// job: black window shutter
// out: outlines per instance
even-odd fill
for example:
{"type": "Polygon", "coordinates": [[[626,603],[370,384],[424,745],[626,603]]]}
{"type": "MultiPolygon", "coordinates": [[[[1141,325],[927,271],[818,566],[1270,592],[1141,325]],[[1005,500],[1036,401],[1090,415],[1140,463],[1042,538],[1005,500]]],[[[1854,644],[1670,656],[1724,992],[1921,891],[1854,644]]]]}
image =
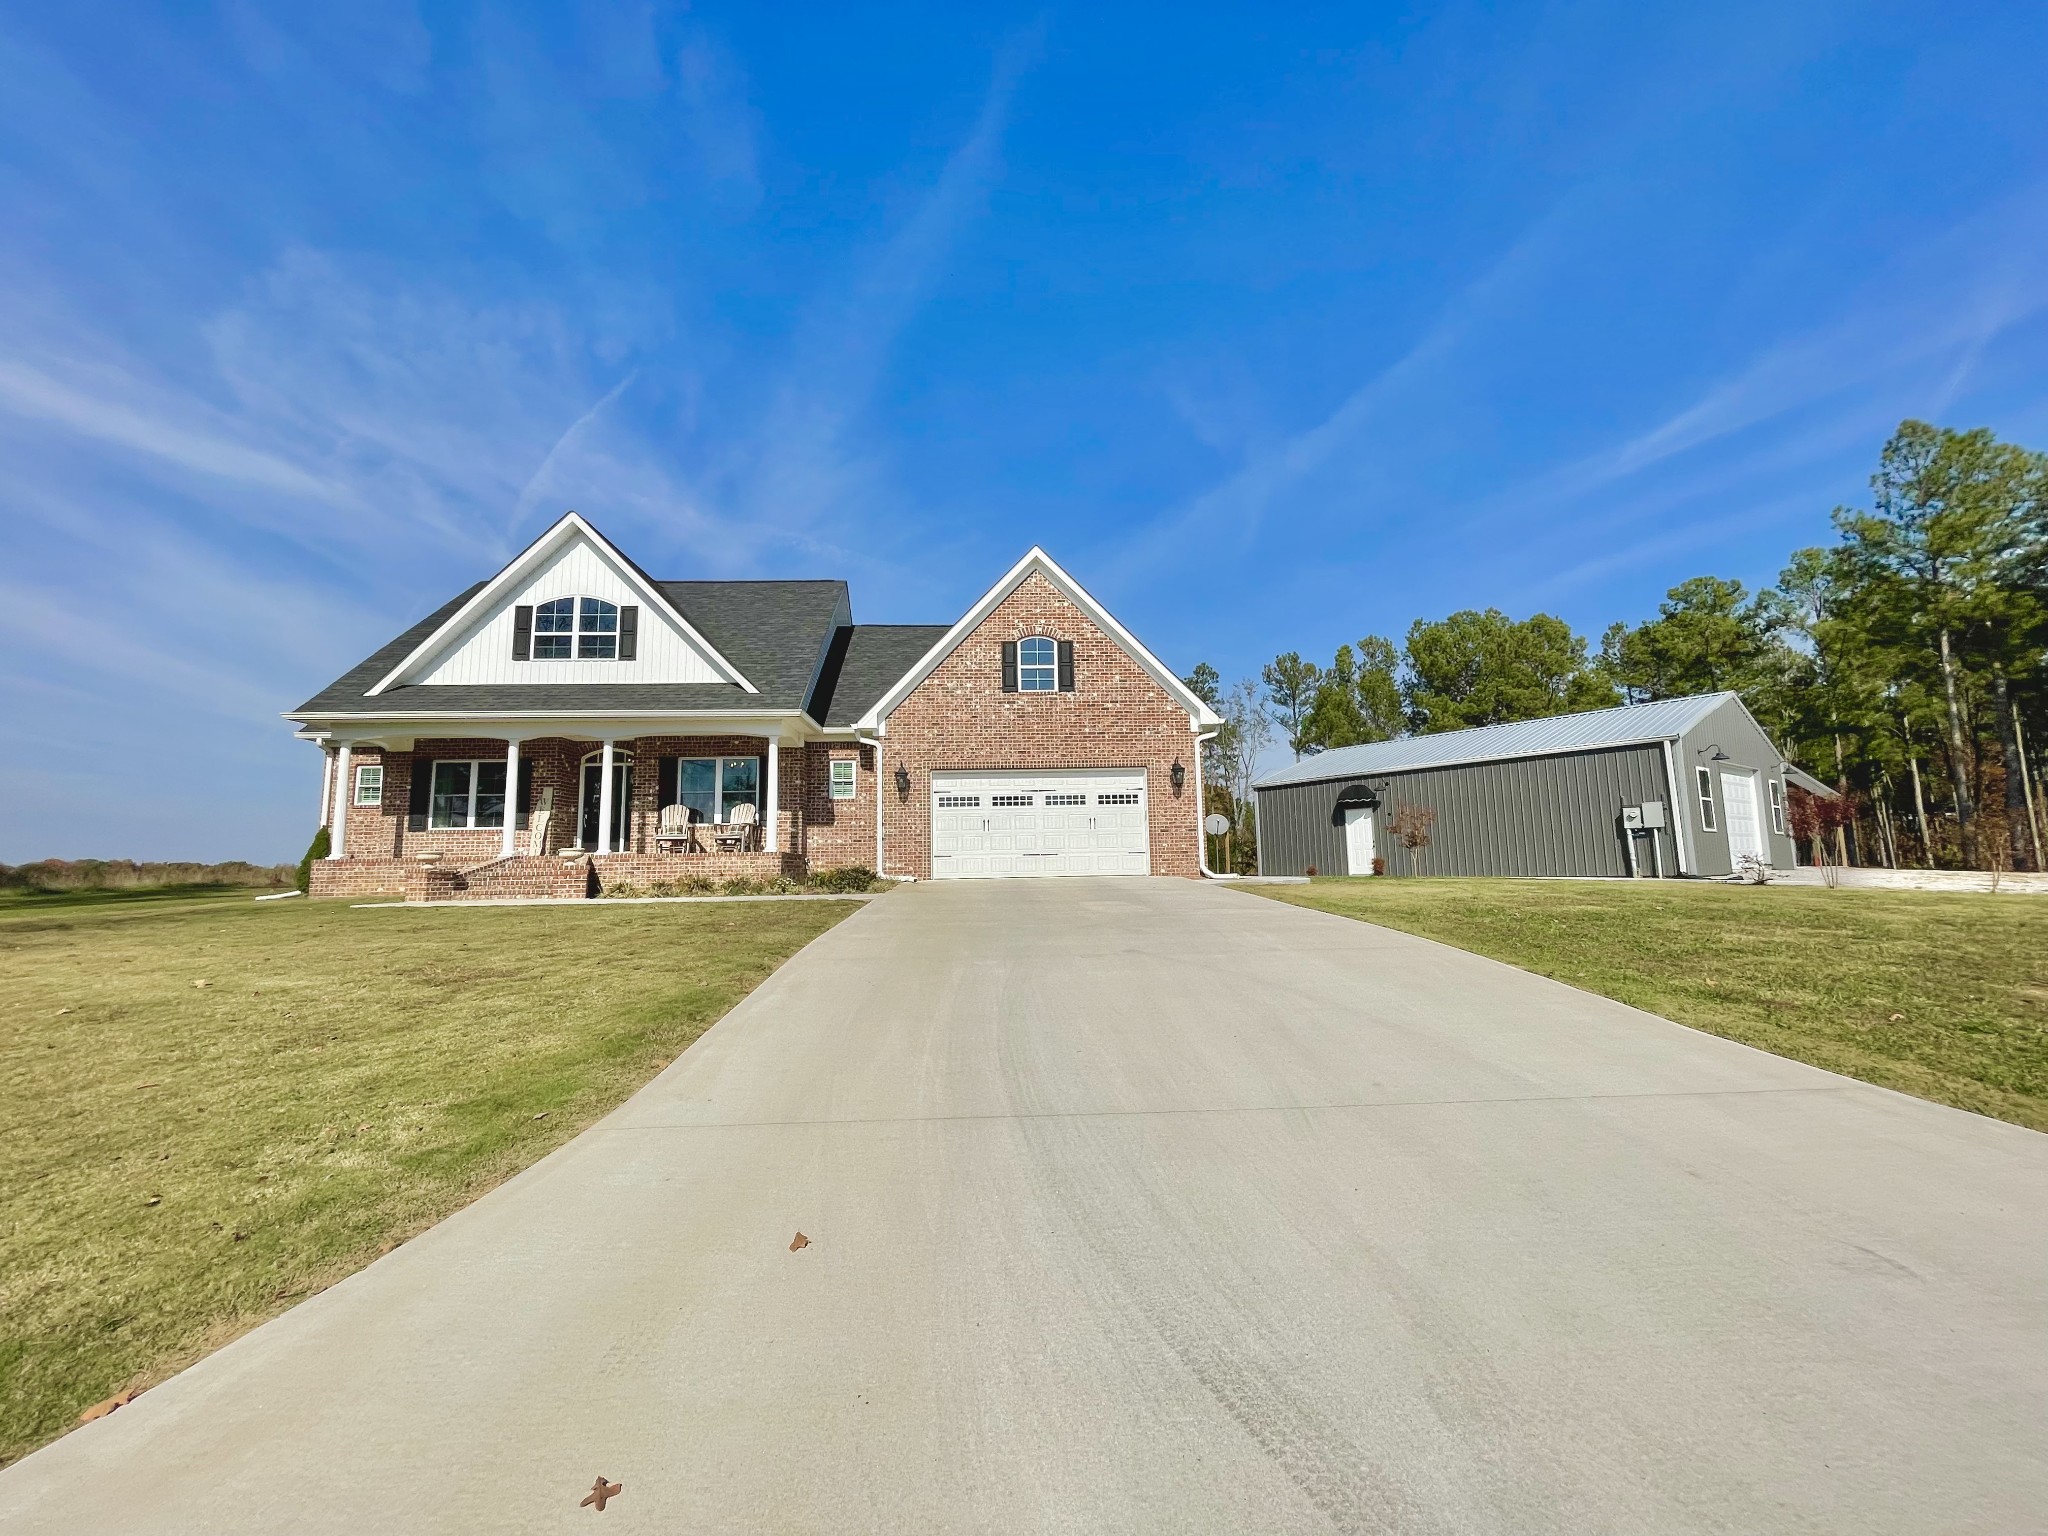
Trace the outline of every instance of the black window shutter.
{"type": "Polygon", "coordinates": [[[515,830],[524,830],[528,828],[533,799],[535,763],[532,758],[522,754],[519,766],[517,793],[515,830]]]}
{"type": "Polygon", "coordinates": [[[1071,692],[1075,690],[1074,671],[1074,651],[1073,642],[1064,639],[1057,642],[1057,683],[1058,691],[1071,692]]]}
{"type": "Polygon", "coordinates": [[[1002,657],[1001,690],[1006,693],[1018,692],[1018,643],[1013,641],[1002,643],[1002,657]]]}
{"type": "Polygon", "coordinates": [[[427,830],[429,816],[433,760],[425,754],[414,753],[412,757],[411,780],[409,792],[408,829],[414,831],[427,830]]]}
{"type": "Polygon", "coordinates": [[[529,660],[531,655],[531,639],[534,610],[532,605],[519,605],[515,607],[514,620],[513,649],[512,656],[514,660],[523,661],[529,660]]]}
{"type": "Polygon", "coordinates": [[[637,656],[637,628],[639,609],[638,605],[624,605],[619,608],[617,657],[621,660],[635,660],[637,656]]]}
{"type": "Polygon", "coordinates": [[[678,802],[678,758],[674,756],[663,756],[658,759],[658,808],[665,808],[678,802]]]}

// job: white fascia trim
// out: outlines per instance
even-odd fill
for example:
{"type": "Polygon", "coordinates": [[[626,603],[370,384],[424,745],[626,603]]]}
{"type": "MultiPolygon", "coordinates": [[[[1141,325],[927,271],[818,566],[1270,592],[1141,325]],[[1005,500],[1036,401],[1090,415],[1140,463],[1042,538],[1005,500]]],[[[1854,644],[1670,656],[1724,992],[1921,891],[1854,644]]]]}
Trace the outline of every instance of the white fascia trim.
{"type": "Polygon", "coordinates": [[[1034,546],[894,685],[857,721],[857,729],[876,731],[891,713],[1033,571],[1043,574],[1187,709],[1199,726],[1222,726],[1222,720],[1038,546],[1034,546]]]}
{"type": "Polygon", "coordinates": [[[579,514],[570,511],[485,584],[467,603],[419,644],[411,653],[367,692],[367,696],[379,696],[430,655],[450,636],[457,633],[499,598],[507,587],[515,584],[559,544],[576,535],[582,535],[614,562],[622,579],[641,593],[645,602],[669,617],[725,676],[728,681],[752,694],[760,691],[708,642],[638,567],[579,514]]]}

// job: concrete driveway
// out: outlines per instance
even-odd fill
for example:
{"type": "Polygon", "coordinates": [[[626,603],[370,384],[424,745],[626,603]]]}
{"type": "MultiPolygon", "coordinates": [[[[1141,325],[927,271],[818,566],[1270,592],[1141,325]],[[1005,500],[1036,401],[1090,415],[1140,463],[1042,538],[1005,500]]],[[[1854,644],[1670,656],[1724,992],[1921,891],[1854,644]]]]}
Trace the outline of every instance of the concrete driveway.
{"type": "Polygon", "coordinates": [[[2039,1531],[2048,1488],[2048,1137],[1904,1098],[1722,1042],[1451,949],[1216,887],[1167,880],[921,885],[880,900],[813,944],[611,1119],[449,1222],[102,1421],[0,1473],[0,1529],[83,1532],[848,1531],[1915,1532],[2039,1531]],[[600,1472],[625,1488],[602,1514],[577,1502],[600,1472]]]}

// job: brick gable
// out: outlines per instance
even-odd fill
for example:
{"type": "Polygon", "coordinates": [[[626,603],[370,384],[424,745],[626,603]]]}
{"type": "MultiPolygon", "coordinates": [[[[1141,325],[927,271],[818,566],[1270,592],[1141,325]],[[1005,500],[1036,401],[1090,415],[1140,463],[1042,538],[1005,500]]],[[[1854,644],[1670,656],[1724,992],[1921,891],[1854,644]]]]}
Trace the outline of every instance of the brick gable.
{"type": "Polygon", "coordinates": [[[1194,801],[1194,739],[1187,708],[1041,572],[1033,571],[898,705],[887,720],[883,765],[888,874],[931,877],[931,774],[936,769],[1140,768],[1147,776],[1152,874],[1195,877],[1199,872],[1199,838],[1194,801]],[[1003,693],[1002,646],[1035,634],[1073,642],[1075,685],[1072,693],[1003,693]],[[1179,793],[1172,787],[1171,768],[1178,760],[1187,777],[1179,793]],[[908,793],[899,793],[895,777],[899,764],[911,774],[908,793]]]}

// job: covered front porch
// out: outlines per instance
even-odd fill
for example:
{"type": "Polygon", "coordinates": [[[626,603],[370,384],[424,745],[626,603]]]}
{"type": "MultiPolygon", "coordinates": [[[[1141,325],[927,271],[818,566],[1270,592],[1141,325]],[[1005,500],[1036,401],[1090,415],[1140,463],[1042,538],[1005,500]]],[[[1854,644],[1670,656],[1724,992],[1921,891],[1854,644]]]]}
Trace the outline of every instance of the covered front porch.
{"type": "Polygon", "coordinates": [[[802,876],[802,744],[771,734],[678,734],[643,731],[353,737],[329,743],[321,804],[331,847],[314,872],[314,894],[352,894],[373,890],[447,899],[464,893],[568,895],[580,879],[592,895],[614,885],[802,876]]]}

